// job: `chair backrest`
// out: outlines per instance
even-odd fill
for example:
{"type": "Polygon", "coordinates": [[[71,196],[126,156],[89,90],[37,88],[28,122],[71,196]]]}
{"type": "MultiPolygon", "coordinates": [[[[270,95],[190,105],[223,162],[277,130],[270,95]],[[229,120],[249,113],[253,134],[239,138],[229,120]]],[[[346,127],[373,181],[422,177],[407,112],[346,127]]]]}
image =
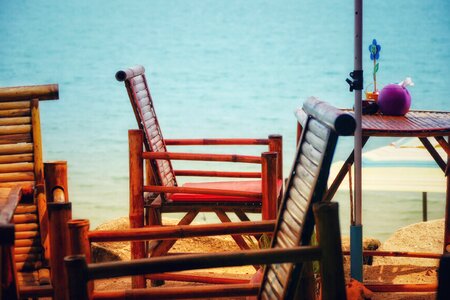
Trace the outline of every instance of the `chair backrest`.
{"type": "Polygon", "coordinates": [[[21,186],[23,197],[16,209],[13,219],[15,226],[15,259],[17,271],[32,271],[43,264],[39,262],[49,259],[48,242],[48,229],[47,208],[45,194],[44,167],[43,163],[39,108],[39,101],[58,99],[58,84],[44,85],[0,88],[0,188],[21,186]]]}
{"type": "MultiPolygon", "coordinates": [[[[143,130],[145,139],[144,143],[147,151],[160,152],[167,152],[166,146],[156,114],[152,99],[145,75],[145,70],[143,66],[134,66],[136,67],[118,71],[115,78],[119,81],[124,81],[135,116],[140,129],[143,130]]],[[[156,176],[157,183],[164,186],[177,186],[175,174],[170,160],[156,160],[151,162],[153,171],[156,176]]]]}
{"type": "MultiPolygon", "coordinates": [[[[355,119],[349,114],[341,111],[311,96],[303,105],[302,114],[303,131],[298,146],[293,166],[289,176],[279,213],[276,227],[272,241],[272,248],[286,248],[310,244],[314,226],[314,219],[312,211],[312,204],[322,200],[325,192],[331,164],[337,141],[338,135],[349,135],[353,133],[356,126],[355,119]]],[[[293,299],[298,286],[302,268],[302,264],[273,264],[267,266],[260,293],[260,299],[272,299],[275,294],[281,299],[293,299]]]]}

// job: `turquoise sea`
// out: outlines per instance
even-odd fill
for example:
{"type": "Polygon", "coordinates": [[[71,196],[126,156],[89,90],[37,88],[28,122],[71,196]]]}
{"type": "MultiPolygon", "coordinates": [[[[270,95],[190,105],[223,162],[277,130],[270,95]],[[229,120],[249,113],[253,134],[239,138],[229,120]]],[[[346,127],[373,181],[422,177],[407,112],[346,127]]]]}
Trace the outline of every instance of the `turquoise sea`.
{"type": "MultiPolygon", "coordinates": [[[[307,97],[313,95],[341,107],[352,107],[354,98],[344,80],[353,69],[353,1],[284,0],[280,1],[195,0],[185,1],[127,1],[109,0],[49,1],[2,0],[0,6],[0,86],[8,86],[59,83],[60,100],[43,102],[41,108],[45,160],[67,160],[69,167],[69,191],[75,218],[90,218],[93,227],[106,220],[126,215],[128,211],[128,160],[127,129],[137,127],[123,84],[113,78],[117,70],[138,64],[145,65],[160,122],[165,136],[176,138],[205,137],[265,137],[271,133],[281,133],[284,139],[285,175],[289,170],[294,150],[296,125],[293,112],[307,97]]],[[[400,81],[410,75],[416,84],[411,90],[413,109],[449,110],[448,90],[450,69],[450,2],[445,0],[424,1],[418,0],[366,1],[364,5],[364,52],[365,82],[370,83],[370,62],[367,47],[375,37],[382,46],[378,81],[382,84],[400,81]]],[[[421,193],[364,192],[364,234],[384,239],[397,228],[421,220],[421,193]]],[[[430,194],[429,218],[442,218],[444,214],[444,193],[430,194]]],[[[342,191],[336,196],[341,205],[342,232],[348,232],[348,195],[342,191]]],[[[353,138],[341,139],[335,160],[343,160],[353,144],[353,138]]],[[[374,149],[393,141],[386,139],[372,139],[366,149],[374,149]]],[[[228,148],[217,151],[229,152],[228,148]]]]}

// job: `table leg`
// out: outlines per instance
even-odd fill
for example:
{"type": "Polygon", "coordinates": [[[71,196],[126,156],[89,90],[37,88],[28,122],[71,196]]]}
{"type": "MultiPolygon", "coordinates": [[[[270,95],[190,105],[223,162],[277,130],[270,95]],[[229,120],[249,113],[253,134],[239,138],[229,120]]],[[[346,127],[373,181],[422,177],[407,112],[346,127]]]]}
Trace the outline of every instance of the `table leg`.
{"type": "Polygon", "coordinates": [[[450,252],[450,224],[449,220],[450,214],[450,176],[449,172],[450,160],[450,153],[448,145],[449,145],[450,140],[450,136],[448,137],[447,138],[447,144],[446,142],[447,147],[442,147],[446,150],[447,156],[447,164],[445,172],[446,172],[446,205],[445,212],[444,243],[444,253],[449,252],[450,252]]]}
{"type": "MultiPolygon", "coordinates": [[[[349,169],[353,164],[354,160],[354,150],[353,150],[346,160],[330,186],[327,190],[325,195],[324,198],[325,201],[331,201],[338,189],[343,180],[347,174],[349,169]]],[[[363,136],[362,139],[362,148],[366,144],[369,138],[369,136],[363,136]]]]}

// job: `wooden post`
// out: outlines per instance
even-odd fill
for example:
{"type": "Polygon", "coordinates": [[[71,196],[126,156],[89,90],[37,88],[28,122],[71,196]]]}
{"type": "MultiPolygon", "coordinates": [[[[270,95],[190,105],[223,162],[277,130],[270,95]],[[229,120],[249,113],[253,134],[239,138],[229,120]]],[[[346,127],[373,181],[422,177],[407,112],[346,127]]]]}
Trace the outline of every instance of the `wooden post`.
{"type": "MultiPolygon", "coordinates": [[[[129,179],[130,207],[129,212],[130,228],[140,228],[144,227],[144,209],[143,186],[144,183],[143,178],[143,161],[142,157],[143,147],[143,135],[141,130],[129,130],[128,136],[129,138],[129,179]]],[[[145,246],[145,242],[131,242],[131,260],[135,259],[144,258],[146,255],[145,246]]],[[[144,276],[132,276],[132,288],[144,288],[146,284],[144,276]]]]}
{"type": "Polygon", "coordinates": [[[86,261],[85,257],[81,255],[71,256],[65,258],[64,261],[66,269],[68,276],[68,284],[69,300],[89,300],[89,294],[87,285],[88,279],[88,270],[86,261]]]}
{"type": "Polygon", "coordinates": [[[50,247],[52,251],[50,259],[51,273],[51,280],[54,291],[54,295],[55,299],[67,299],[67,283],[65,271],[63,263],[64,257],[68,255],[69,251],[69,237],[66,225],[72,216],[71,203],[49,203],[48,206],[50,247]]]}
{"type": "Polygon", "coordinates": [[[422,192],[422,208],[423,222],[426,222],[427,220],[427,192],[422,192]]]}
{"type": "Polygon", "coordinates": [[[44,251],[45,259],[50,260],[50,250],[48,236],[48,225],[47,202],[45,189],[44,173],[42,151],[42,143],[39,108],[39,99],[36,98],[30,101],[31,109],[31,119],[33,143],[34,167],[35,180],[36,184],[35,200],[38,210],[41,241],[44,251]]]}
{"type": "MultiPolygon", "coordinates": [[[[91,251],[89,239],[88,234],[90,225],[89,220],[85,219],[75,219],[73,220],[68,220],[67,224],[69,235],[69,243],[70,247],[68,255],[83,255],[85,260],[89,263],[91,262],[91,251]]],[[[94,289],[94,283],[89,281],[88,286],[88,290],[90,296],[94,289]]]]}
{"type": "Polygon", "coordinates": [[[17,283],[13,280],[17,278],[15,269],[15,265],[13,257],[13,249],[14,242],[15,228],[14,224],[10,223],[4,224],[4,223],[0,225],[0,300],[7,299],[19,299],[19,292],[17,287],[17,283]]]}
{"type": "Polygon", "coordinates": [[[277,179],[282,180],[283,178],[283,155],[282,140],[282,136],[280,135],[269,135],[269,152],[275,152],[278,154],[277,159],[277,179]]]}
{"type": "Polygon", "coordinates": [[[92,262],[91,261],[91,255],[89,238],[88,236],[90,224],[89,220],[85,219],[75,219],[67,221],[67,225],[69,232],[69,241],[70,246],[69,255],[84,255],[88,263],[92,262]]]}
{"type": "Polygon", "coordinates": [[[317,234],[319,245],[322,250],[321,268],[322,288],[322,300],[346,299],[345,278],[344,279],[343,261],[339,221],[338,210],[338,203],[334,202],[322,202],[314,205],[313,210],[315,216],[317,229],[317,234]]]}
{"type": "Polygon", "coordinates": [[[271,220],[276,219],[277,215],[277,157],[277,153],[271,152],[263,152],[262,155],[262,220],[271,220]]]}
{"type": "Polygon", "coordinates": [[[50,202],[69,202],[68,192],[67,161],[55,161],[53,162],[45,162],[44,165],[45,181],[47,201],[50,202]]]}

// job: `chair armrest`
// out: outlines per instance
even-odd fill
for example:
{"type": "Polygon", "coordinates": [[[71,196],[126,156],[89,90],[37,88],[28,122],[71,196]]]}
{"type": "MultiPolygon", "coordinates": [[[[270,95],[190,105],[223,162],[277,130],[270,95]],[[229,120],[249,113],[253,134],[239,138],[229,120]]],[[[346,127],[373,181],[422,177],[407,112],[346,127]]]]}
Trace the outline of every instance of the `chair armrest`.
{"type": "Polygon", "coordinates": [[[19,202],[22,195],[22,189],[20,185],[17,185],[11,188],[0,188],[1,191],[0,196],[0,225],[7,224],[11,222],[14,212],[19,202]]]}
{"type": "Polygon", "coordinates": [[[143,152],[143,159],[155,159],[178,160],[185,160],[208,161],[235,162],[261,164],[261,157],[259,156],[240,155],[234,154],[212,154],[190,153],[185,153],[163,152],[143,152]]]}
{"type": "Polygon", "coordinates": [[[146,192],[169,193],[179,193],[200,194],[221,195],[225,196],[242,197],[261,199],[262,197],[262,192],[235,191],[237,190],[210,189],[206,188],[185,187],[171,186],[163,186],[147,185],[143,187],[143,191],[146,192]]]}
{"type": "Polygon", "coordinates": [[[189,146],[194,145],[198,146],[203,145],[269,145],[269,139],[263,139],[241,138],[211,138],[209,139],[165,139],[166,145],[177,146],[189,146]]]}
{"type": "Polygon", "coordinates": [[[16,208],[21,198],[22,194],[22,189],[20,185],[17,185],[11,188],[0,188],[1,191],[0,196],[0,246],[10,246],[14,244],[15,234],[15,230],[14,226],[11,222],[16,208]]]}
{"type": "Polygon", "coordinates": [[[135,228],[123,230],[92,231],[88,234],[90,242],[109,242],[128,241],[151,240],[170,240],[182,238],[198,237],[218,235],[243,234],[249,234],[272,233],[275,227],[275,220],[269,221],[259,221],[255,222],[251,221],[247,221],[236,223],[203,224],[197,225],[156,226],[140,228],[135,228]]]}

